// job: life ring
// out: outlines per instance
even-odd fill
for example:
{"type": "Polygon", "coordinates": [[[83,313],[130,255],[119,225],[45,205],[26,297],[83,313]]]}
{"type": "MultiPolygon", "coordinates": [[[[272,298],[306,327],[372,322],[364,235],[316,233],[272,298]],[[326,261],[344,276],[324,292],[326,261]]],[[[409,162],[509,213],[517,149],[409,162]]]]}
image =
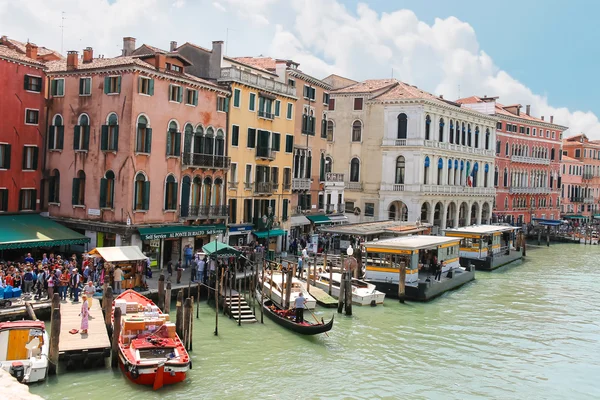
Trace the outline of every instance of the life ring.
{"type": "Polygon", "coordinates": [[[133,365],[131,365],[129,369],[130,374],[133,379],[136,380],[139,378],[139,371],[137,367],[133,365]]]}

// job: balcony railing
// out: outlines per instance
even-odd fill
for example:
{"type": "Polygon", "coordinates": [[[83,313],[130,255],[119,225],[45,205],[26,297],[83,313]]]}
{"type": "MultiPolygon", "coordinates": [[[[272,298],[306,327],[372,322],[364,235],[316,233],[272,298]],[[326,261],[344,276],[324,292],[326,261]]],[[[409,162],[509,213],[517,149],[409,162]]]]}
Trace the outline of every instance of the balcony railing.
{"type": "Polygon", "coordinates": [[[287,85],[273,79],[267,79],[255,73],[246,71],[233,67],[221,68],[221,76],[218,81],[223,82],[234,81],[252,86],[269,91],[279,93],[288,96],[296,96],[296,88],[287,85]]]}
{"type": "Polygon", "coordinates": [[[510,187],[509,189],[509,193],[512,194],[548,194],[552,192],[552,189],[548,187],[510,187]]]}
{"type": "MultiPolygon", "coordinates": [[[[428,194],[454,194],[477,195],[495,195],[495,188],[487,187],[473,187],[463,186],[441,185],[432,185],[424,184],[420,186],[420,192],[428,194]]],[[[405,189],[408,189],[409,185],[405,185],[405,189]]]]}
{"type": "Polygon", "coordinates": [[[582,178],[585,179],[593,179],[594,177],[595,176],[591,173],[583,173],[582,178]]]}
{"type": "Polygon", "coordinates": [[[325,182],[330,182],[332,183],[339,182],[343,183],[344,181],[344,174],[342,173],[333,173],[329,172],[331,173],[326,173],[325,178],[325,182]]]}
{"type": "Polygon", "coordinates": [[[237,190],[239,182],[229,181],[228,182],[228,189],[231,190],[237,190]]]}
{"type": "Polygon", "coordinates": [[[478,148],[451,143],[420,139],[416,138],[402,139],[387,138],[382,140],[382,146],[400,147],[409,146],[419,146],[431,148],[436,148],[470,154],[488,156],[494,156],[494,150],[488,149],[478,148]]]}
{"type": "Polygon", "coordinates": [[[258,113],[259,117],[270,120],[273,120],[274,118],[274,114],[264,111],[260,111],[259,109],[258,113]]]}
{"type": "Polygon", "coordinates": [[[383,191],[392,191],[396,192],[405,191],[405,185],[403,184],[390,184],[382,183],[381,186],[380,190],[383,191]]]}
{"type": "Polygon", "coordinates": [[[269,195],[273,193],[273,184],[270,182],[255,182],[254,193],[258,195],[269,195]]]}
{"type": "Polygon", "coordinates": [[[571,197],[570,200],[571,203],[582,203],[584,199],[583,197],[571,197]]]}
{"type": "Polygon", "coordinates": [[[287,191],[291,190],[292,184],[290,183],[285,183],[284,181],[283,186],[283,190],[286,191],[287,191]]]}
{"type": "Polygon", "coordinates": [[[180,217],[183,218],[197,219],[224,218],[228,217],[229,211],[229,205],[212,206],[200,205],[180,205],[180,217]]]}
{"type": "Polygon", "coordinates": [[[585,198],[584,199],[584,203],[587,204],[594,204],[594,198],[592,197],[587,197],[585,198]]]}
{"type": "Polygon", "coordinates": [[[333,204],[327,204],[325,208],[326,213],[332,213],[336,211],[335,206],[337,205],[333,204]]]}
{"type": "Polygon", "coordinates": [[[273,160],[275,159],[275,154],[272,150],[271,148],[263,147],[257,147],[256,150],[256,158],[262,159],[273,160]]]}
{"type": "Polygon", "coordinates": [[[278,182],[274,182],[272,183],[273,191],[275,191],[279,190],[279,184],[278,182]]]}
{"type": "Polygon", "coordinates": [[[227,205],[221,205],[219,206],[210,206],[209,213],[209,217],[224,218],[226,218],[229,214],[229,206],[227,205]]]}
{"type": "Polygon", "coordinates": [[[514,155],[512,156],[511,157],[511,161],[514,162],[518,162],[531,164],[548,165],[550,164],[550,159],[529,157],[523,156],[514,155]]]}
{"type": "Polygon", "coordinates": [[[293,178],[292,181],[292,190],[310,190],[311,180],[310,178],[293,178]]]}
{"type": "Polygon", "coordinates": [[[350,190],[358,191],[362,191],[363,190],[361,182],[346,182],[345,185],[345,189],[350,190]]]}
{"type": "Polygon", "coordinates": [[[182,165],[189,167],[204,168],[225,169],[230,168],[231,158],[226,156],[220,156],[204,154],[192,153],[184,153],[182,157],[182,165]]]}

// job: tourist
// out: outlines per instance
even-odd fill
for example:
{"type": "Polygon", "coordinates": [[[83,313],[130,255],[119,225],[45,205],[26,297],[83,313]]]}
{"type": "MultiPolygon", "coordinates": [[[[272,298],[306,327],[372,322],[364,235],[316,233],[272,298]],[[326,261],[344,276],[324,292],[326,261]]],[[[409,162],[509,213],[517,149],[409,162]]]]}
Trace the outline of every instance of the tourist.
{"type": "Polygon", "coordinates": [[[27,254],[24,260],[26,262],[24,263],[34,264],[35,260],[34,259],[31,255],[31,253],[27,253],[27,254]]]}
{"type": "Polygon", "coordinates": [[[205,282],[205,264],[204,257],[200,257],[197,263],[198,279],[199,281],[203,283],[205,282]]]}
{"type": "Polygon", "coordinates": [[[80,315],[82,319],[80,328],[81,330],[80,334],[87,334],[88,332],[89,318],[89,310],[87,300],[87,296],[84,294],[82,297],[82,305],[80,315]]]}
{"type": "Polygon", "coordinates": [[[49,260],[46,253],[43,253],[42,259],[42,263],[43,265],[47,265],[49,264],[49,260]]]}
{"type": "Polygon", "coordinates": [[[298,258],[298,278],[302,278],[303,276],[303,259],[300,255],[298,258]]]}
{"type": "Polygon", "coordinates": [[[179,284],[181,280],[182,270],[183,272],[182,262],[181,257],[178,261],[177,265],[176,263],[177,277],[177,284],[179,284]]]}
{"type": "Polygon", "coordinates": [[[116,294],[120,294],[121,292],[121,285],[123,278],[123,273],[120,267],[118,265],[114,270],[113,274],[114,282],[114,293],[116,294]]]}
{"type": "Polygon", "coordinates": [[[21,288],[22,286],[22,278],[21,274],[17,269],[17,271],[15,274],[14,280],[13,282],[14,288],[21,288]]]}
{"type": "Polygon", "coordinates": [[[79,287],[81,280],[81,275],[79,274],[77,269],[75,268],[72,273],[70,281],[70,285],[73,295],[74,299],[73,300],[74,304],[79,302],[79,293],[80,289],[79,287]]]}
{"type": "Polygon", "coordinates": [[[303,316],[305,304],[306,302],[302,292],[300,292],[298,296],[295,300],[294,303],[295,303],[295,307],[296,323],[301,323],[305,320],[303,320],[303,316]]]}
{"type": "Polygon", "coordinates": [[[436,279],[439,283],[441,280],[441,276],[444,263],[443,261],[436,265],[436,273],[434,277],[434,282],[436,279]]]}
{"type": "Polygon", "coordinates": [[[48,299],[51,300],[53,296],[54,292],[54,285],[55,279],[54,274],[49,274],[48,279],[46,282],[47,286],[47,291],[48,299]]]}
{"type": "Polygon", "coordinates": [[[185,265],[186,269],[187,268],[189,267],[191,262],[192,262],[193,256],[193,250],[192,246],[188,244],[184,249],[185,265]]]}
{"type": "Polygon", "coordinates": [[[88,308],[89,309],[91,309],[93,300],[93,296],[96,292],[96,289],[92,281],[88,281],[86,287],[85,285],[84,290],[83,289],[84,294],[81,298],[87,298],[88,308]]]}
{"type": "Polygon", "coordinates": [[[33,274],[30,267],[27,267],[25,273],[23,277],[23,293],[30,293],[33,285],[33,274]]]}
{"type": "Polygon", "coordinates": [[[197,278],[197,261],[196,259],[192,259],[192,260],[189,264],[189,265],[191,268],[191,280],[192,282],[196,282],[197,278]]]}
{"type": "Polygon", "coordinates": [[[67,291],[69,286],[70,278],[68,274],[66,269],[64,269],[64,270],[59,276],[59,295],[62,301],[66,301],[67,299],[67,291]]]}

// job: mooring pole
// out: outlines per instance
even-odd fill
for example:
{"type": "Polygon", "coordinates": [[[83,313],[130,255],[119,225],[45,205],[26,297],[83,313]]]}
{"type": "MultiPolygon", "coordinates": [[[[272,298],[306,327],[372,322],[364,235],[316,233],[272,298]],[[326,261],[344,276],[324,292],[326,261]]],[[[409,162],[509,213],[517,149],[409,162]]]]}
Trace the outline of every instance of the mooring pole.
{"type": "Polygon", "coordinates": [[[59,344],[61,324],[60,296],[56,293],[55,293],[52,300],[51,325],[48,362],[48,374],[53,375],[57,374],[59,353],[59,344]]]}
{"type": "Polygon", "coordinates": [[[164,307],[162,309],[164,314],[169,314],[170,312],[171,295],[172,289],[172,285],[170,281],[168,281],[166,287],[166,291],[164,291],[163,296],[163,303],[164,307]]]}
{"type": "Polygon", "coordinates": [[[189,312],[189,352],[193,351],[193,315],[194,297],[191,297],[191,306],[189,312]]]}
{"type": "Polygon", "coordinates": [[[199,314],[200,296],[200,290],[201,284],[202,283],[198,282],[197,287],[197,299],[196,316],[197,320],[199,318],[199,314]]]}
{"type": "Polygon", "coordinates": [[[111,286],[108,286],[106,290],[105,303],[107,304],[103,304],[104,311],[105,313],[104,318],[105,316],[105,324],[109,332],[111,331],[112,319],[112,312],[113,294],[113,290],[111,286]]]}
{"type": "Polygon", "coordinates": [[[111,367],[115,368],[118,367],[119,355],[119,338],[121,331],[121,323],[122,311],[120,307],[115,307],[114,312],[113,332],[112,337],[111,367]]]}
{"type": "Polygon", "coordinates": [[[264,313],[263,306],[264,308],[264,283],[265,267],[263,262],[262,274],[261,283],[261,295],[260,302],[261,320],[261,324],[264,323],[263,317],[264,313]]]}
{"type": "Polygon", "coordinates": [[[343,268],[343,264],[342,263],[342,267],[341,278],[339,284],[339,291],[338,304],[337,311],[340,315],[342,313],[345,301],[345,288],[346,272],[343,268]]]}
{"type": "Polygon", "coordinates": [[[216,311],[215,316],[215,328],[214,335],[218,337],[218,302],[219,282],[219,268],[218,266],[214,269],[216,269],[215,290],[215,307],[216,311]]]}
{"type": "Polygon", "coordinates": [[[178,291],[176,306],[176,331],[177,335],[181,338],[183,338],[183,288],[178,291]]]}
{"type": "MultiPolygon", "coordinates": [[[[187,350],[190,350],[191,338],[190,333],[190,329],[192,320],[193,312],[193,306],[192,299],[188,297],[185,301],[182,312],[182,326],[184,341],[185,346],[187,350]]],[[[181,290],[180,293],[183,294],[181,290]]]]}
{"type": "Polygon", "coordinates": [[[160,310],[164,312],[165,302],[165,278],[164,274],[159,275],[158,286],[158,306],[160,310]]]}
{"type": "Polygon", "coordinates": [[[399,302],[404,304],[405,300],[405,287],[406,269],[406,265],[404,261],[400,261],[399,279],[399,283],[398,292],[399,302]]]}

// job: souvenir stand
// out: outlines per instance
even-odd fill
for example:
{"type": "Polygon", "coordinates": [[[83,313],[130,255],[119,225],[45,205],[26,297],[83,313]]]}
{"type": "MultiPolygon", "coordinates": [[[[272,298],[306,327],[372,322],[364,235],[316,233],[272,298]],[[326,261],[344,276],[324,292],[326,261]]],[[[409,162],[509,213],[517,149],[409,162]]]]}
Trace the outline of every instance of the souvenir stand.
{"type": "Polygon", "coordinates": [[[90,251],[89,254],[92,257],[102,258],[104,261],[104,269],[105,277],[112,276],[115,267],[119,266],[123,272],[122,289],[131,289],[142,286],[142,274],[143,269],[142,264],[148,257],[142,253],[138,246],[121,246],[119,247],[98,247],[90,251]]]}

